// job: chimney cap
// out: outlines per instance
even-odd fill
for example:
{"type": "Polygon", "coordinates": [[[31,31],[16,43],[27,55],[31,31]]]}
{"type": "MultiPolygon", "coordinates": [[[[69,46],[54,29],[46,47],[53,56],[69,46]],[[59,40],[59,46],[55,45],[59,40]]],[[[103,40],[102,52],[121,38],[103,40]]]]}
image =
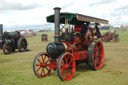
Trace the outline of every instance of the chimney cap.
{"type": "Polygon", "coordinates": [[[52,9],[56,10],[58,10],[56,9],[61,10],[61,8],[60,7],[56,7],[52,9]]]}

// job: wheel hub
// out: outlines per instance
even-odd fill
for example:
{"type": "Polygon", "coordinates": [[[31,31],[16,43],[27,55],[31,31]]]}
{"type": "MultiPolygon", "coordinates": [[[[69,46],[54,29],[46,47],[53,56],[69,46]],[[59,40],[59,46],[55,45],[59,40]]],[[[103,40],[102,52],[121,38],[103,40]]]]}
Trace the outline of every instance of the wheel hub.
{"type": "Polygon", "coordinates": [[[46,67],[46,65],[47,64],[43,63],[42,62],[41,67],[46,67]]]}
{"type": "Polygon", "coordinates": [[[97,57],[99,57],[99,53],[97,53],[97,57]]]}
{"type": "Polygon", "coordinates": [[[70,67],[70,65],[65,65],[64,67],[65,69],[69,69],[70,67]]]}

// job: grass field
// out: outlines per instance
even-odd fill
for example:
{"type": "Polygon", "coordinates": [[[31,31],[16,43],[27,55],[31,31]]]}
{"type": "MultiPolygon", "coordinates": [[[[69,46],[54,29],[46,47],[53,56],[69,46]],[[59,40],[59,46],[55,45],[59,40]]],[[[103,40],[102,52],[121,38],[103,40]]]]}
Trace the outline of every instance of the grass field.
{"type": "Polygon", "coordinates": [[[46,46],[48,43],[53,41],[53,32],[48,32],[48,38],[49,42],[41,42],[41,37],[40,37],[42,33],[38,33],[38,35],[36,36],[27,38],[27,39],[29,43],[28,49],[29,47],[30,51],[24,52],[19,52],[13,53],[9,55],[4,55],[1,50],[0,53],[0,85],[128,85],[128,31],[122,32],[124,31],[118,31],[118,32],[120,35],[120,42],[113,43],[111,42],[103,43],[104,45],[105,55],[105,59],[104,66],[101,70],[95,71],[90,70],[90,68],[85,64],[78,65],[76,68],[76,71],[74,76],[72,80],[63,82],[60,80],[57,74],[57,71],[52,71],[52,73],[48,76],[44,78],[37,78],[33,72],[33,68],[32,67],[33,61],[37,53],[44,51],[45,51],[46,46]]]}

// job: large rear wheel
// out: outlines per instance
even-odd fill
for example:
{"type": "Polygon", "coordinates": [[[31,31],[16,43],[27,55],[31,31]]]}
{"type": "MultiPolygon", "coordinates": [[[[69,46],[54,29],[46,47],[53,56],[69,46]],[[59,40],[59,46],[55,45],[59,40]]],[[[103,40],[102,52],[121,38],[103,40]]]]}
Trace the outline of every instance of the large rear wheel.
{"type": "Polygon", "coordinates": [[[91,29],[87,29],[84,35],[83,36],[83,40],[85,41],[86,45],[89,45],[90,41],[94,40],[94,38],[93,31],[91,29]]]}
{"type": "Polygon", "coordinates": [[[17,44],[18,48],[19,51],[22,52],[26,50],[27,48],[27,40],[23,37],[19,39],[17,44]]]}
{"type": "Polygon", "coordinates": [[[72,79],[73,76],[75,72],[75,60],[72,54],[70,53],[66,52],[62,54],[61,54],[58,61],[57,66],[57,72],[60,79],[64,81],[64,80],[68,80],[72,79]]]}
{"type": "Polygon", "coordinates": [[[89,45],[88,50],[88,63],[91,69],[96,70],[98,70],[102,68],[104,60],[104,49],[101,41],[97,40],[93,40],[89,45]]]}
{"type": "Polygon", "coordinates": [[[40,78],[41,78],[45,77],[50,74],[51,70],[51,63],[50,56],[46,53],[42,53],[42,52],[38,54],[37,55],[34,60],[33,63],[33,70],[36,76],[40,78]]]}

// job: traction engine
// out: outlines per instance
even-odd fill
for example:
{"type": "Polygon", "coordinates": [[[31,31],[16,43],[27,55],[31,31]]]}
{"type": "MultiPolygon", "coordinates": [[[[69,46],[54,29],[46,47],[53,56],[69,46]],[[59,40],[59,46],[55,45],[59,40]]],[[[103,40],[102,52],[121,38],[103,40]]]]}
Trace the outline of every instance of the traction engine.
{"type": "Polygon", "coordinates": [[[61,80],[71,80],[75,72],[76,66],[77,65],[81,63],[86,63],[90,68],[94,70],[98,70],[102,68],[104,60],[104,49],[102,43],[98,38],[100,38],[100,32],[98,28],[99,23],[103,23],[106,24],[109,22],[106,20],[100,19],[84,15],[74,13],[70,13],[64,12],[65,13],[60,13],[60,9],[62,8],[57,7],[53,9],[55,10],[53,11],[56,13],[47,17],[47,22],[50,22],[55,23],[55,29],[54,42],[49,43],[46,48],[46,51],[48,52],[42,52],[38,54],[37,55],[34,60],[33,65],[33,70],[36,76],[40,78],[42,78],[48,76],[51,72],[53,70],[57,70],[58,75],[61,80]],[[91,22],[95,22],[95,34],[94,32],[89,26],[91,22]],[[62,29],[60,29],[60,24],[62,24],[62,29]],[[64,32],[60,32],[63,30],[64,28],[64,32]]]}
{"type": "Polygon", "coordinates": [[[0,49],[3,50],[4,55],[5,54],[10,54],[11,52],[15,52],[15,51],[17,48],[19,52],[22,52],[27,50],[28,43],[27,42],[26,38],[20,36],[20,32],[17,31],[13,32],[4,32],[3,34],[3,24],[0,24],[0,49]]]}

